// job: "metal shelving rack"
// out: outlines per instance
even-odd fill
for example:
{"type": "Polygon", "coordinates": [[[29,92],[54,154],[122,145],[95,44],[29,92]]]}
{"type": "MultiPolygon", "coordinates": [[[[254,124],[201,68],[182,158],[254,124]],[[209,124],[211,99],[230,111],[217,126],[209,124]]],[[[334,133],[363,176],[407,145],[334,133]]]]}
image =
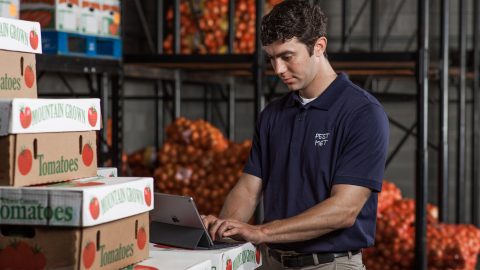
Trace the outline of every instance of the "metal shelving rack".
{"type": "MultiPolygon", "coordinates": [[[[402,98],[409,101],[417,101],[417,122],[411,127],[405,127],[390,117],[391,124],[405,131],[405,135],[388,158],[390,162],[409,136],[417,136],[416,209],[416,269],[426,269],[426,210],[428,195],[428,153],[431,148],[439,151],[438,201],[441,221],[447,220],[448,214],[447,200],[449,195],[448,185],[449,179],[448,128],[449,80],[454,77],[459,77],[459,136],[457,162],[457,182],[459,186],[456,196],[457,210],[457,221],[463,221],[467,214],[461,209],[465,198],[465,139],[465,113],[465,94],[467,82],[473,82],[473,119],[474,135],[471,139],[475,148],[472,160],[472,187],[471,191],[472,203],[471,220],[475,225],[480,226],[479,208],[480,184],[480,107],[479,71],[480,65],[480,17],[474,16],[474,47],[471,52],[467,52],[465,39],[466,35],[466,23],[463,19],[459,24],[460,44],[458,53],[449,54],[449,0],[441,0],[441,47],[438,63],[431,62],[429,40],[429,16],[430,0],[418,0],[418,31],[413,34],[406,52],[382,52],[386,41],[399,14],[406,0],[400,1],[394,15],[387,28],[387,34],[380,40],[379,29],[378,0],[364,0],[360,9],[351,22],[351,0],[342,0],[342,51],[337,53],[329,53],[332,64],[337,71],[346,71],[352,77],[364,79],[366,85],[376,78],[407,77],[415,77],[417,84],[417,95],[407,95],[384,91],[375,95],[397,99],[402,98]],[[440,136],[438,146],[428,141],[428,113],[430,81],[438,79],[440,94],[440,136]],[[370,52],[360,53],[349,52],[352,30],[368,5],[370,9],[370,52]],[[467,59],[472,59],[471,71],[467,70],[467,59]],[[416,39],[418,49],[408,50],[416,39]],[[458,63],[449,60],[458,58],[458,63]]],[[[263,107],[265,86],[264,77],[273,74],[264,63],[259,40],[259,21],[263,13],[264,0],[256,0],[257,28],[256,41],[256,52],[251,55],[232,55],[234,28],[229,26],[229,55],[180,55],[180,0],[172,0],[174,8],[174,55],[163,55],[163,19],[164,4],[162,0],[157,1],[157,42],[156,46],[139,0],[134,0],[143,30],[152,53],[141,55],[125,55],[123,68],[113,88],[119,91],[112,91],[112,102],[117,105],[118,112],[114,109],[114,122],[118,125],[114,132],[114,147],[113,152],[118,158],[121,147],[121,101],[125,98],[120,89],[124,78],[140,78],[152,80],[156,85],[156,93],[153,98],[158,109],[160,100],[168,99],[173,100],[172,117],[181,116],[181,86],[188,81],[198,83],[205,82],[205,76],[195,77],[199,70],[208,70],[211,78],[212,70],[226,75],[206,83],[217,83],[229,85],[229,132],[233,132],[234,123],[233,110],[235,102],[234,90],[235,86],[234,76],[251,76],[254,88],[255,119],[263,107]],[[170,83],[171,94],[159,95],[161,87],[166,94],[166,82],[170,83]]],[[[234,0],[230,0],[228,17],[229,25],[233,26],[234,0]]],[[[465,0],[460,0],[459,17],[466,18],[465,0]]],[[[480,15],[480,0],[474,0],[474,13],[480,15]]],[[[155,119],[157,132],[159,119],[155,119]]]]}

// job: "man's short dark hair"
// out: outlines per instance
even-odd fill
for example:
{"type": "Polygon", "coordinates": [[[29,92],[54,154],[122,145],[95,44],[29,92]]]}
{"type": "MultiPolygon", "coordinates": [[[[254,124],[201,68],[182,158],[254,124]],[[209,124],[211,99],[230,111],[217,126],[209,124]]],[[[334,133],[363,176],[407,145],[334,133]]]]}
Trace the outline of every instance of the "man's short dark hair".
{"type": "Polygon", "coordinates": [[[278,41],[285,42],[295,37],[301,42],[305,44],[310,55],[313,55],[314,46],[318,38],[326,36],[327,18],[324,14],[319,5],[314,4],[310,4],[308,0],[286,0],[276,5],[268,14],[263,17],[261,24],[261,41],[263,46],[266,46],[278,41]]]}

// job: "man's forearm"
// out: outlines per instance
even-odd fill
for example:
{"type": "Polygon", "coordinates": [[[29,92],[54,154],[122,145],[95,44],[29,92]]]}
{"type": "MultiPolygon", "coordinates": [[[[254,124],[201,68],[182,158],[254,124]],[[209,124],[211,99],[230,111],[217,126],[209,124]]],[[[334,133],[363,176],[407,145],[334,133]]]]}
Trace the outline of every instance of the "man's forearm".
{"type": "Polygon", "coordinates": [[[355,218],[355,213],[351,210],[335,204],[335,200],[331,199],[327,199],[326,201],[296,216],[290,218],[273,221],[260,226],[266,237],[265,242],[272,243],[278,243],[303,241],[315,238],[339,229],[346,228],[352,226],[355,218]]]}
{"type": "Polygon", "coordinates": [[[237,189],[241,188],[239,187],[232,190],[227,197],[223,207],[220,214],[219,213],[219,218],[224,219],[233,219],[238,220],[243,222],[247,222],[251,217],[258,202],[258,201],[247,196],[246,197],[244,192],[239,192],[237,189]]]}
{"type": "Polygon", "coordinates": [[[261,180],[259,179],[251,179],[250,175],[248,179],[242,177],[229,194],[226,199],[224,205],[220,214],[218,218],[225,219],[233,219],[244,222],[248,222],[252,215],[259,200],[260,196],[261,180]]]}

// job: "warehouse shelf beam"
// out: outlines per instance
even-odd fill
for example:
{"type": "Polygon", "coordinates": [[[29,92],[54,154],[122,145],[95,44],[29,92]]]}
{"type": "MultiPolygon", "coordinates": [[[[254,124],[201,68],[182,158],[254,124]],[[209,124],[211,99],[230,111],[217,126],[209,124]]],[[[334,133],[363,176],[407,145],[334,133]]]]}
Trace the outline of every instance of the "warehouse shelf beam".
{"type": "Polygon", "coordinates": [[[228,53],[233,55],[234,51],[235,31],[235,0],[229,0],[228,3],[228,53]]]}
{"type": "Polygon", "coordinates": [[[370,0],[370,51],[373,52],[378,51],[378,47],[379,43],[378,44],[379,38],[379,19],[378,8],[378,4],[377,0],[370,0]]]}
{"type": "Polygon", "coordinates": [[[449,25],[450,21],[449,10],[450,0],[441,0],[441,41],[439,73],[440,73],[440,116],[439,118],[440,134],[439,143],[440,141],[439,162],[438,200],[439,214],[439,220],[443,222],[448,221],[449,176],[448,133],[448,126],[449,88],[449,25]]]}
{"type": "Polygon", "coordinates": [[[456,215],[455,217],[456,223],[460,223],[465,222],[466,204],[466,200],[465,196],[466,190],[465,163],[466,154],[465,150],[466,144],[466,72],[466,52],[467,40],[466,36],[467,32],[467,5],[466,0],[459,0],[459,33],[460,63],[460,69],[458,91],[459,95],[458,118],[458,123],[457,160],[456,185],[457,189],[456,204],[456,215]]]}
{"type": "Polygon", "coordinates": [[[417,47],[418,51],[417,70],[417,89],[418,93],[417,110],[418,135],[417,140],[417,164],[415,197],[416,201],[415,214],[415,269],[420,270],[427,270],[426,235],[426,209],[428,197],[428,111],[428,84],[429,80],[428,76],[429,64],[429,0],[418,0],[418,30],[417,47]]]}
{"type": "Polygon", "coordinates": [[[351,0],[342,0],[342,44],[341,51],[344,52],[348,52],[350,49],[350,42],[346,39],[349,35],[350,23],[350,16],[351,0]]]}
{"type": "Polygon", "coordinates": [[[139,17],[141,24],[142,28],[147,39],[147,43],[149,48],[151,52],[156,52],[155,46],[151,32],[143,10],[142,4],[141,4],[140,0],[134,0],[135,5],[138,17],[139,17]]]}
{"type": "Polygon", "coordinates": [[[475,226],[480,227],[480,160],[480,15],[480,0],[474,0],[474,14],[478,14],[474,18],[474,25],[473,29],[474,35],[473,62],[474,77],[473,84],[473,97],[474,101],[473,110],[473,125],[472,123],[473,131],[473,146],[472,171],[472,190],[471,194],[472,198],[472,210],[471,216],[472,222],[475,226]]]}

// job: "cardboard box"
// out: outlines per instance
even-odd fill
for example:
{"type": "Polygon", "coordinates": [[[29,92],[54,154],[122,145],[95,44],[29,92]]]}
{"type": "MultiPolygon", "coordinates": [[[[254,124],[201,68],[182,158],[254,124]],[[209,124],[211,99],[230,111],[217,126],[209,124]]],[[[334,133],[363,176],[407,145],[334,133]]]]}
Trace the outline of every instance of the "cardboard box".
{"type": "Polygon", "coordinates": [[[0,136],[11,134],[58,132],[85,131],[96,130],[100,130],[100,123],[101,115],[99,99],[10,99],[4,100],[0,99],[0,136]]]}
{"type": "MultiPolygon", "coordinates": [[[[24,52],[33,53],[42,53],[41,33],[40,24],[36,22],[25,21],[0,17],[0,50],[4,50],[24,52]]],[[[3,61],[3,58],[1,63],[9,63],[3,61]]]]}
{"type": "Polygon", "coordinates": [[[150,244],[150,256],[154,257],[161,253],[164,256],[177,256],[178,254],[184,257],[199,259],[209,259],[212,263],[212,269],[228,269],[245,270],[256,269],[262,265],[262,261],[260,247],[256,247],[250,243],[245,243],[238,246],[223,249],[207,250],[190,250],[164,246],[162,245],[150,244]]]}
{"type": "Polygon", "coordinates": [[[203,259],[188,257],[181,254],[175,254],[163,252],[150,252],[149,258],[139,263],[134,265],[123,269],[124,270],[138,270],[142,269],[147,270],[158,270],[162,269],[175,270],[212,270],[212,262],[207,259],[203,259]]]}
{"type": "MultiPolygon", "coordinates": [[[[0,57],[1,63],[8,63],[8,65],[0,64],[0,98],[37,98],[36,66],[35,56],[34,54],[5,51],[0,50],[0,57]]],[[[0,42],[0,48],[1,46],[1,40],[0,42]]]]}
{"type": "Polygon", "coordinates": [[[96,226],[85,228],[61,228],[42,226],[22,226],[0,225],[0,232],[0,269],[118,269],[138,262],[148,257],[149,251],[148,241],[149,231],[149,221],[148,212],[124,219],[96,226]]]}
{"type": "Polygon", "coordinates": [[[120,37],[121,29],[121,21],[120,4],[120,0],[104,0],[101,9],[100,14],[101,18],[100,35],[105,36],[116,37],[120,37]]]}
{"type": "Polygon", "coordinates": [[[18,19],[19,17],[19,0],[0,0],[0,17],[10,18],[14,19],[18,19]]]}
{"type": "Polygon", "coordinates": [[[80,12],[80,29],[81,33],[91,35],[100,35],[100,25],[101,15],[100,11],[101,7],[100,0],[82,0],[80,12]]]}
{"type": "Polygon", "coordinates": [[[153,178],[113,178],[93,177],[44,186],[16,188],[8,187],[0,187],[0,199],[1,205],[0,224],[66,226],[81,227],[98,225],[153,210],[153,178]]]}
{"type": "Polygon", "coordinates": [[[68,180],[95,176],[97,172],[96,135],[95,131],[87,132],[52,133],[32,134],[23,134],[4,136],[0,136],[0,186],[24,186],[58,182],[68,180]]]}
{"type": "Polygon", "coordinates": [[[104,177],[118,177],[117,168],[111,167],[102,167],[97,169],[97,176],[104,177]]]}
{"type": "Polygon", "coordinates": [[[79,22],[80,18],[80,0],[52,0],[48,1],[42,0],[22,0],[21,5],[20,18],[26,20],[35,21],[39,22],[43,30],[53,30],[57,31],[79,33],[80,31],[80,26],[79,22]]]}

